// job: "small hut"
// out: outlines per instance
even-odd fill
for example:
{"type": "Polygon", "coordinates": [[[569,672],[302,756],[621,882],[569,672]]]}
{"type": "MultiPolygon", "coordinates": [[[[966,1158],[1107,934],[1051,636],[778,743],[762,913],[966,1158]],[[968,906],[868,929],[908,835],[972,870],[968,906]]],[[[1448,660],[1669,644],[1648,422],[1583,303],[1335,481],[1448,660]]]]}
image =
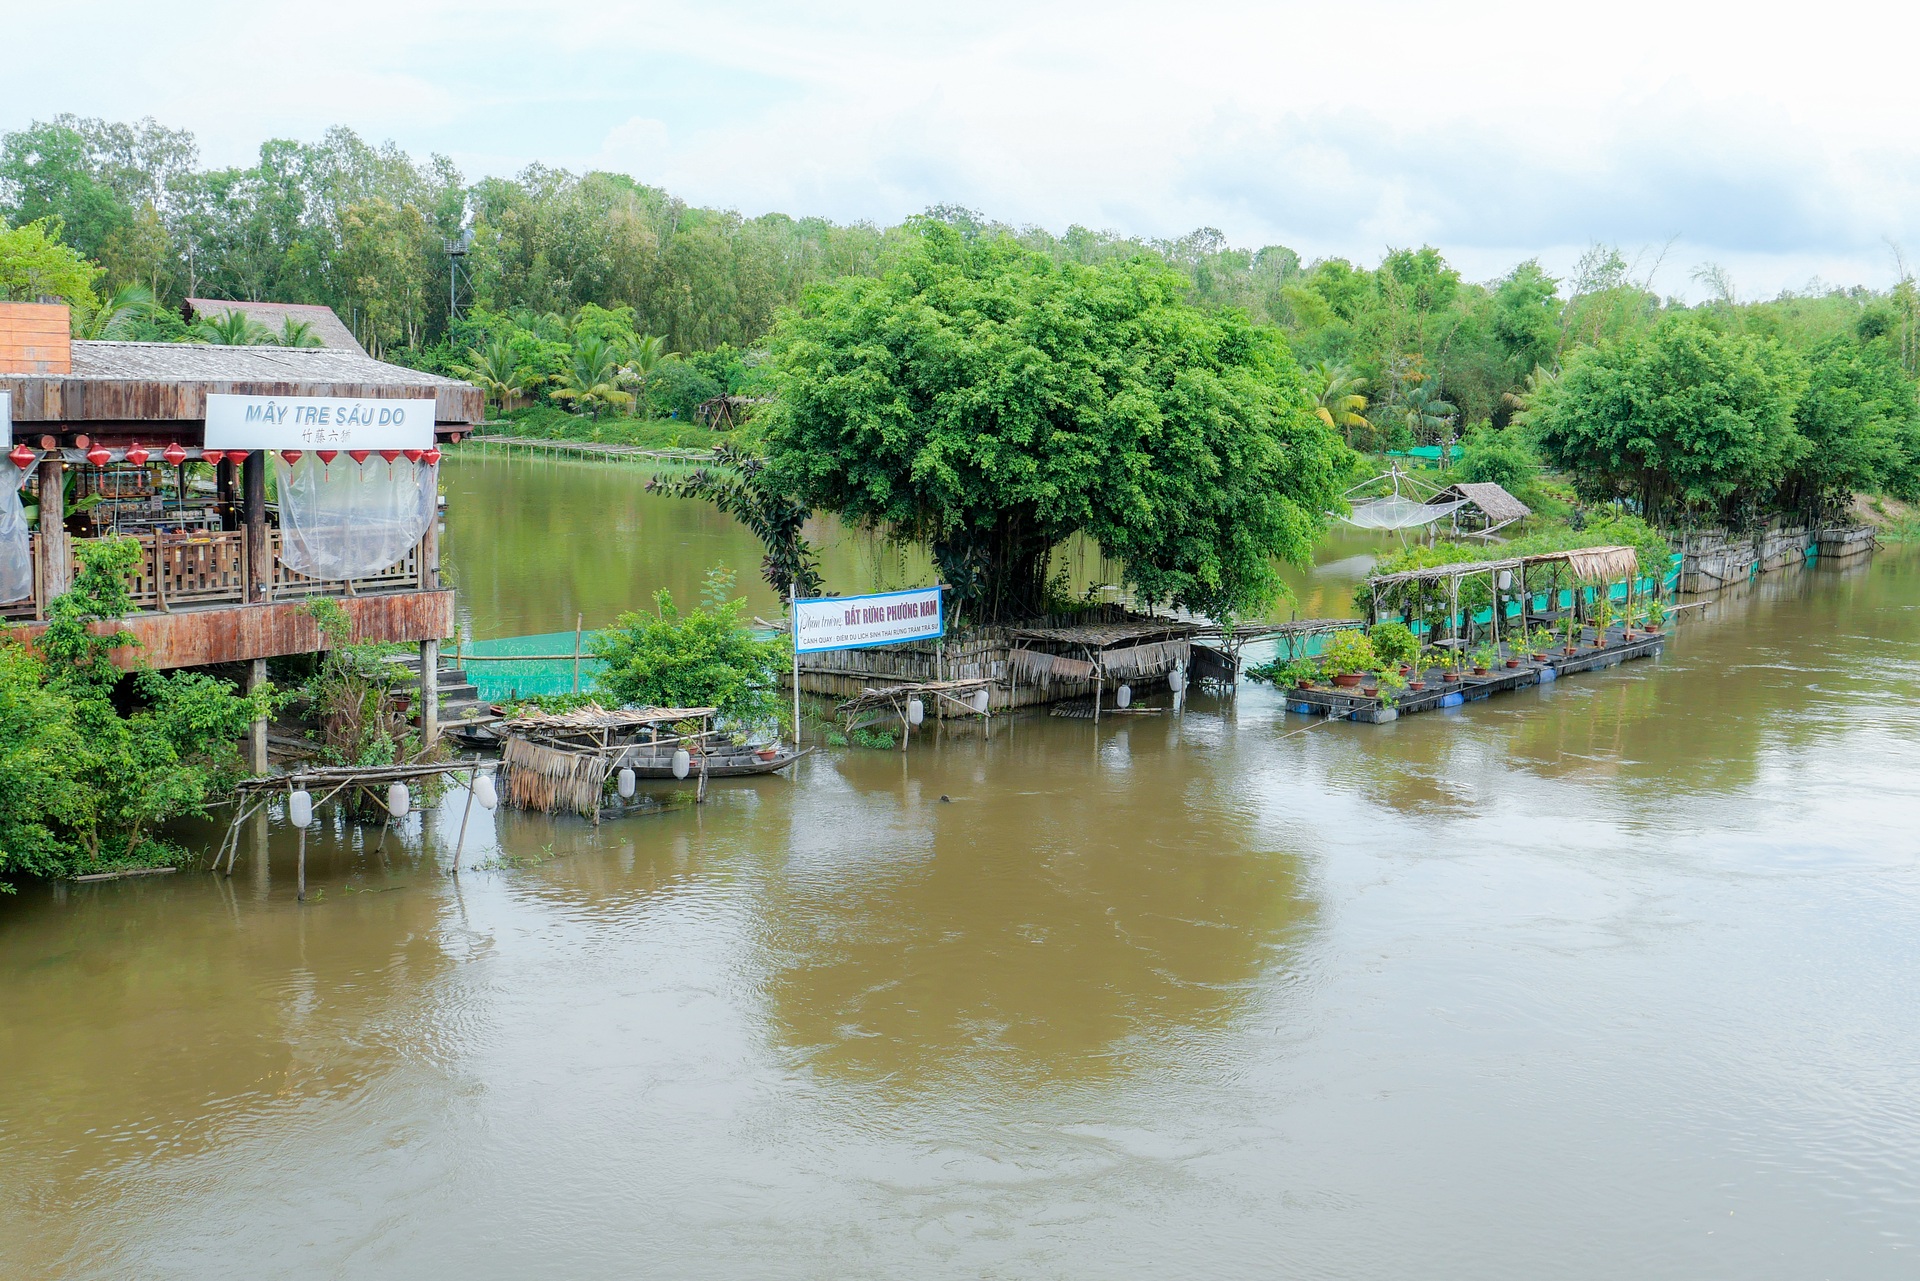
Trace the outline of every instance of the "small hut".
{"type": "Polygon", "coordinates": [[[1428,502],[1432,505],[1459,504],[1452,509],[1453,532],[1485,536],[1530,515],[1531,509],[1496,482],[1460,482],[1443,489],[1428,502]]]}

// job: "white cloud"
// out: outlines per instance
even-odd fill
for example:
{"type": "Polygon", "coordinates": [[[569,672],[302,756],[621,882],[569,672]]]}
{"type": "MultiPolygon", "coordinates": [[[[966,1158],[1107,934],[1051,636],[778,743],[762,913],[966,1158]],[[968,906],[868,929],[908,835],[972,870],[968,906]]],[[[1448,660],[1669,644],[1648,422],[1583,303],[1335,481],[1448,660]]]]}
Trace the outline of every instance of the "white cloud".
{"type": "Polygon", "coordinates": [[[942,199],[1058,229],[1071,222],[1159,236],[1215,224],[1236,240],[1372,259],[1387,245],[1432,242],[1480,276],[1537,253],[1563,269],[1587,241],[1657,244],[1678,235],[1686,254],[1728,262],[1749,294],[1825,279],[1885,283],[1888,238],[1920,243],[1920,140],[1910,132],[1920,91],[1906,64],[1920,20],[1913,11],[1844,1],[1820,9],[1630,0],[1596,11],[1505,2],[1300,4],[981,3],[936,10],[877,3],[546,4],[337,1],[325,12],[219,1],[189,10],[124,0],[10,15],[13,44],[85,50],[87,57],[18,63],[0,85],[0,127],[67,110],[126,118],[149,114],[197,132],[210,161],[244,162],[264,135],[314,136],[336,122],[419,151],[447,151],[472,173],[511,173],[529,162],[617,167],[703,203],[888,221],[942,199]]]}

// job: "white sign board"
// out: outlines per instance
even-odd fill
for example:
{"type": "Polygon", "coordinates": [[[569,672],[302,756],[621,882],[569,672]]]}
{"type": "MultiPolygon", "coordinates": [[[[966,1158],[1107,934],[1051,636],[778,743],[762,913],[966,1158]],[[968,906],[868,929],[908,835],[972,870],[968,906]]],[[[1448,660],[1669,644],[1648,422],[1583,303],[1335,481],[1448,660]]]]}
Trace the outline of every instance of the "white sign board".
{"type": "Polygon", "coordinates": [[[375,399],[253,396],[209,394],[206,403],[206,449],[341,450],[427,449],[434,445],[435,399],[375,399]]]}
{"type": "Polygon", "coordinates": [[[11,391],[0,390],[0,452],[5,452],[12,444],[11,391]]]}
{"type": "Polygon", "coordinates": [[[796,654],[869,647],[938,638],[944,634],[943,592],[938,586],[883,594],[832,598],[801,599],[794,602],[794,641],[796,654]]]}

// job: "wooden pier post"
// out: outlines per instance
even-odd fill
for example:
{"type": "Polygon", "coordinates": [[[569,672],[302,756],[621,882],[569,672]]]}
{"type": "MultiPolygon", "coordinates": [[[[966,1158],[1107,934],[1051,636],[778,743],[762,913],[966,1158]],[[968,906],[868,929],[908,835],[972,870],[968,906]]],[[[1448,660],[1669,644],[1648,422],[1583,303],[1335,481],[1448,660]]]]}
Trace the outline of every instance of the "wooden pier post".
{"type": "MultiPolygon", "coordinates": [[[[267,745],[268,720],[264,714],[251,723],[249,735],[249,770],[256,775],[265,774],[269,768],[267,745]]],[[[267,683],[267,661],[263,658],[257,658],[250,661],[246,691],[250,694],[267,683]]]]}
{"type": "Polygon", "coordinates": [[[421,673],[419,686],[420,708],[420,722],[423,746],[429,750],[436,745],[440,737],[438,696],[439,640],[420,641],[421,673]]]}

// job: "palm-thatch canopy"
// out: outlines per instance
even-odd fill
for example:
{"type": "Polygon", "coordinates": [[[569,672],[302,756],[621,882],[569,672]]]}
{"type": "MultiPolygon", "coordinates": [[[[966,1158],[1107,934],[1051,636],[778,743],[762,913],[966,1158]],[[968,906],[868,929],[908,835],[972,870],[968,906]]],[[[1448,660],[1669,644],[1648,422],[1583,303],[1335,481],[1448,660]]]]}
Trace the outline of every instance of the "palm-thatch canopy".
{"type": "Polygon", "coordinates": [[[1432,505],[1442,505],[1452,502],[1466,502],[1477,508],[1493,523],[1499,526],[1531,515],[1531,509],[1497,483],[1485,482],[1461,482],[1444,489],[1428,501],[1432,505]]]}

